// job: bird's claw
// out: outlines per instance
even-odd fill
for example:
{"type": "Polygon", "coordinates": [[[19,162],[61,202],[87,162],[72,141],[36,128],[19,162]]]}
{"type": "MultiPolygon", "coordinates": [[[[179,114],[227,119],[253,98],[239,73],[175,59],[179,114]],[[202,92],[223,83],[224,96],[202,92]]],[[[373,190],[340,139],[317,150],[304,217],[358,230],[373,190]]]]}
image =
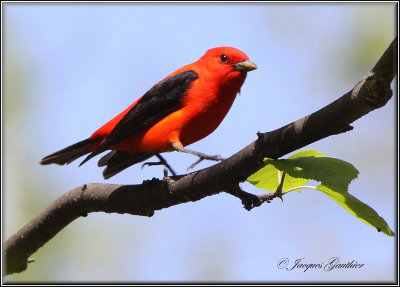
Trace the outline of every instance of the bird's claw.
{"type": "Polygon", "coordinates": [[[147,165],[148,166],[160,165],[164,165],[172,174],[174,176],[176,176],[176,174],[174,170],[172,168],[167,162],[160,154],[156,154],[156,155],[159,160],[159,162],[146,162],[141,166],[142,168],[147,165]]]}
{"type": "Polygon", "coordinates": [[[141,167],[142,169],[146,166],[162,165],[164,164],[160,161],[158,162],[147,162],[143,163],[141,167]]]}

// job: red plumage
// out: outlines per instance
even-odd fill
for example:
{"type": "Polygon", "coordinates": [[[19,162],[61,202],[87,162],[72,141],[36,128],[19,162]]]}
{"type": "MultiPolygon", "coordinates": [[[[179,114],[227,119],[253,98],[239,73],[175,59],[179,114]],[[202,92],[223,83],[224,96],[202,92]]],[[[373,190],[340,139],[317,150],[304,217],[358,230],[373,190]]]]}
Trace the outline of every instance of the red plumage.
{"type": "Polygon", "coordinates": [[[99,160],[99,166],[108,165],[103,175],[106,179],[129,166],[159,153],[178,150],[207,136],[217,128],[229,110],[246,77],[247,72],[257,68],[255,64],[249,61],[248,56],[239,50],[229,47],[221,47],[208,50],[198,61],[181,68],[154,85],[151,89],[122,112],[93,133],[91,137],[87,139],[48,156],[42,159],[41,164],[66,164],[85,154],[91,153],[82,163],[107,150],[115,150],[99,160]]]}

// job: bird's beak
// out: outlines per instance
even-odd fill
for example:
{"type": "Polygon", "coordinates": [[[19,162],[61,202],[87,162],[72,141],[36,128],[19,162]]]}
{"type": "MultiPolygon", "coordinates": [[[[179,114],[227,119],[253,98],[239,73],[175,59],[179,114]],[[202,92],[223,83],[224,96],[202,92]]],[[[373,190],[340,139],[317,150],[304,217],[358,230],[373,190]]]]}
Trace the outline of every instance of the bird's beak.
{"type": "Polygon", "coordinates": [[[245,60],[245,61],[237,63],[232,66],[234,66],[234,70],[242,72],[246,72],[251,71],[257,69],[257,65],[252,62],[248,60],[245,60]]]}

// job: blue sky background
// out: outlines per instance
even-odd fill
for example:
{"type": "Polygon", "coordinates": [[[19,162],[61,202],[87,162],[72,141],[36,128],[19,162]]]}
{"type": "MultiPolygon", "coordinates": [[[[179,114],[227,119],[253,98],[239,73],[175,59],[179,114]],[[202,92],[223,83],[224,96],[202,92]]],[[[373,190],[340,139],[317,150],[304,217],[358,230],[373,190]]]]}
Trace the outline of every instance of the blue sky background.
{"type": "MultiPolygon", "coordinates": [[[[232,108],[218,129],[208,137],[189,147],[209,154],[220,154],[226,158],[256,139],[256,132],[273,130],[320,109],[351,89],[373,66],[395,36],[397,6],[393,3],[375,4],[269,4],[265,3],[219,4],[102,3],[86,4],[3,3],[3,120],[3,172],[4,240],[10,236],[59,196],[83,183],[98,182],[133,184],[162,175],[162,167],[132,167],[107,181],[103,180],[96,158],[78,169],[78,162],[65,166],[41,166],[37,163],[44,156],[86,138],[99,127],[120,112],[162,78],[182,66],[197,60],[207,49],[219,46],[232,46],[244,51],[259,68],[249,74],[232,108]]],[[[345,281],[362,282],[393,281],[396,277],[396,239],[384,235],[353,217],[323,194],[313,190],[304,190],[247,212],[236,198],[223,194],[159,211],[151,218],[127,215],[96,213],[74,221],[32,256],[37,260],[24,273],[5,277],[10,281],[76,281],[120,282],[139,281],[203,281],[324,282],[345,281]],[[330,257],[339,257],[341,263],[356,261],[366,265],[360,269],[342,269],[330,271],[300,269],[289,271],[276,267],[280,258],[288,258],[291,266],[296,259],[303,258],[303,263],[326,263],[330,257]]],[[[350,162],[360,171],[359,177],[350,186],[350,193],[374,208],[397,234],[395,158],[395,128],[397,90],[387,105],[355,122],[353,131],[325,139],[307,147],[350,162]]],[[[175,152],[165,155],[171,165],[181,174],[195,160],[192,156],[175,152]]],[[[242,186],[248,192],[263,193],[245,182],[242,186]]],[[[206,161],[196,168],[203,168],[213,164],[206,161]]]]}

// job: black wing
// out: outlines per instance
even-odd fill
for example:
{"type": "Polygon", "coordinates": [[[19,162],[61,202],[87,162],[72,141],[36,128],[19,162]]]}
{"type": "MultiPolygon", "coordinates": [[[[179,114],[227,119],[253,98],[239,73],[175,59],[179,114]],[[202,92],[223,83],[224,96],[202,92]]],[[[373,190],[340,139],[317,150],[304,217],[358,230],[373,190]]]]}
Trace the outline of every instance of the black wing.
{"type": "Polygon", "coordinates": [[[198,74],[192,70],[188,70],[166,78],[154,86],[147,92],[143,96],[139,102],[122,118],[104,142],[81,163],[81,165],[93,157],[99,154],[138,133],[145,131],[170,114],[182,108],[182,104],[181,99],[189,88],[191,83],[198,78],[198,74]]]}

